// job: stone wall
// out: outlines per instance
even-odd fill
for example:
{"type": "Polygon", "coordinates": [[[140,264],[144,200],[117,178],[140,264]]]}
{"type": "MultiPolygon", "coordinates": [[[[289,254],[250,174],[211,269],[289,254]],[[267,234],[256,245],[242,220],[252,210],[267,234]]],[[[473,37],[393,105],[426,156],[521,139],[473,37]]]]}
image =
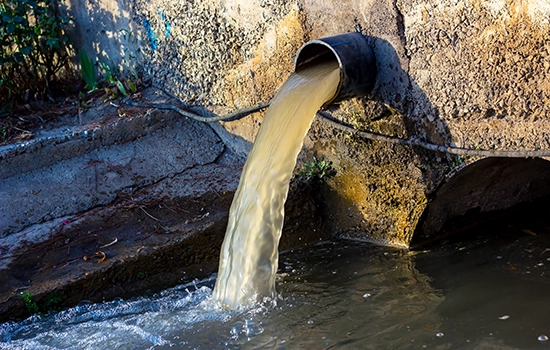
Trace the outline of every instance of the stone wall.
{"type": "MultiPolygon", "coordinates": [[[[206,106],[218,112],[224,112],[269,100],[293,69],[293,59],[300,46],[312,38],[359,30],[369,38],[377,58],[378,80],[371,96],[347,101],[329,109],[335,116],[359,129],[405,138],[415,137],[434,143],[476,149],[550,149],[549,127],[550,79],[550,6],[546,1],[532,0],[436,0],[342,0],[337,2],[325,0],[230,0],[210,1],[136,0],[130,6],[131,24],[139,41],[144,77],[153,84],[174,94],[187,103],[206,106]]],[[[308,160],[313,155],[333,161],[337,173],[325,189],[327,223],[341,236],[407,246],[427,206],[436,194],[436,189],[455,173],[480,158],[458,157],[411,147],[361,139],[333,129],[316,120],[307,138],[301,160],[308,160]]],[[[225,131],[251,142],[263,117],[260,113],[242,120],[223,124],[225,131]]],[[[533,191],[533,197],[549,191],[533,191]]],[[[98,54],[106,49],[96,47],[98,54]]]]}

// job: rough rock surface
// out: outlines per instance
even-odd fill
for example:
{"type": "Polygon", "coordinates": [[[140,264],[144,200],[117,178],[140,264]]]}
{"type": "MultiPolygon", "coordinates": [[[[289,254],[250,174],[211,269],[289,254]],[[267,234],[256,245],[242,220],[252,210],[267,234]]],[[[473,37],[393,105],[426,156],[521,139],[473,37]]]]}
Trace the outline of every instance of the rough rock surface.
{"type": "MultiPolygon", "coordinates": [[[[300,47],[309,39],[357,30],[368,36],[377,58],[378,79],[371,96],[345,102],[331,112],[340,119],[360,129],[405,138],[413,137],[433,143],[475,149],[550,149],[549,113],[545,107],[550,101],[550,12],[545,1],[442,0],[342,0],[337,3],[326,0],[270,0],[202,1],[136,0],[130,8],[141,44],[143,72],[153,83],[170,91],[187,103],[207,106],[220,113],[269,100],[293,69],[293,58],[300,47]]],[[[410,147],[356,139],[317,122],[309,135],[302,161],[316,154],[333,161],[338,173],[329,184],[331,196],[326,214],[330,216],[335,230],[342,236],[407,246],[423,213],[440,185],[461,168],[480,159],[441,154],[410,147]]],[[[261,114],[223,125],[229,133],[251,142],[261,122],[261,114]]]]}

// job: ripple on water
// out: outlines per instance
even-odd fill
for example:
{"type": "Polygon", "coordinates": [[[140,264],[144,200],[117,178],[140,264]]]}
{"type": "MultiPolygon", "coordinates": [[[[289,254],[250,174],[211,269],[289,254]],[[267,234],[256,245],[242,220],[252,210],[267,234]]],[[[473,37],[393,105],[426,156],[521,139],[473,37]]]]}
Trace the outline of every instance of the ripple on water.
{"type": "Polygon", "coordinates": [[[10,322],[0,325],[0,349],[148,349],[188,348],[211,349],[266,348],[271,349],[364,348],[456,348],[490,348],[507,349],[547,347],[548,315],[550,311],[547,279],[536,279],[505,267],[506,261],[522,266],[534,259],[527,254],[524,261],[518,253],[532,248],[533,241],[526,245],[498,246],[487,244],[473,245],[463,250],[442,250],[416,254],[404,254],[385,248],[363,245],[345,247],[337,244],[329,243],[283,256],[277,287],[281,294],[276,300],[266,300],[251,307],[233,311],[224,310],[211,300],[213,279],[169,289],[151,296],[95,304],[85,303],[49,316],[34,316],[19,322],[10,322]]]}

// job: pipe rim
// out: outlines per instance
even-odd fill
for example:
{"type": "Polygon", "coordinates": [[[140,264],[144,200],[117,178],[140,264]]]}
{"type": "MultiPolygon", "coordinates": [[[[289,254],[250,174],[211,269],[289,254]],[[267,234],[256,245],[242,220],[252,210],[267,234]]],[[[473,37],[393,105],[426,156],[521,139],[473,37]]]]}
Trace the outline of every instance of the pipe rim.
{"type": "Polygon", "coordinates": [[[331,53],[331,57],[337,61],[339,69],[339,82],[335,92],[334,96],[323,105],[326,106],[330,104],[337,99],[342,91],[345,76],[344,75],[343,64],[340,57],[334,48],[329,44],[319,39],[314,39],[302,45],[297,54],[295,58],[295,72],[298,72],[300,68],[309,63],[316,60],[323,55],[327,53],[331,53]],[[305,55],[303,50],[306,49],[319,46],[320,45],[324,50],[324,52],[316,56],[314,56],[307,60],[307,56],[303,57],[305,55]]]}

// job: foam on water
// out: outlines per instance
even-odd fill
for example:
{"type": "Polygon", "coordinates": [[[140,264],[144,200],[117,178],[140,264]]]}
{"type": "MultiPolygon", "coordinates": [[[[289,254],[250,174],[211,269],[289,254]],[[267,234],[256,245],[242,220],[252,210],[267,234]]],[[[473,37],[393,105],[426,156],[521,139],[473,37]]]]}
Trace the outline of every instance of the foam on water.
{"type": "MultiPolygon", "coordinates": [[[[221,309],[218,304],[211,299],[212,289],[204,285],[195,289],[193,285],[184,285],[158,293],[151,297],[141,297],[125,301],[121,299],[100,304],[83,304],[55,314],[46,316],[35,315],[22,322],[9,322],[0,326],[0,349],[126,349],[136,345],[140,348],[147,347],[172,346],[186,341],[177,341],[170,335],[185,333],[199,326],[203,326],[209,323],[223,323],[231,319],[233,313],[221,309]]],[[[212,283],[208,280],[202,283],[212,283]]]]}

